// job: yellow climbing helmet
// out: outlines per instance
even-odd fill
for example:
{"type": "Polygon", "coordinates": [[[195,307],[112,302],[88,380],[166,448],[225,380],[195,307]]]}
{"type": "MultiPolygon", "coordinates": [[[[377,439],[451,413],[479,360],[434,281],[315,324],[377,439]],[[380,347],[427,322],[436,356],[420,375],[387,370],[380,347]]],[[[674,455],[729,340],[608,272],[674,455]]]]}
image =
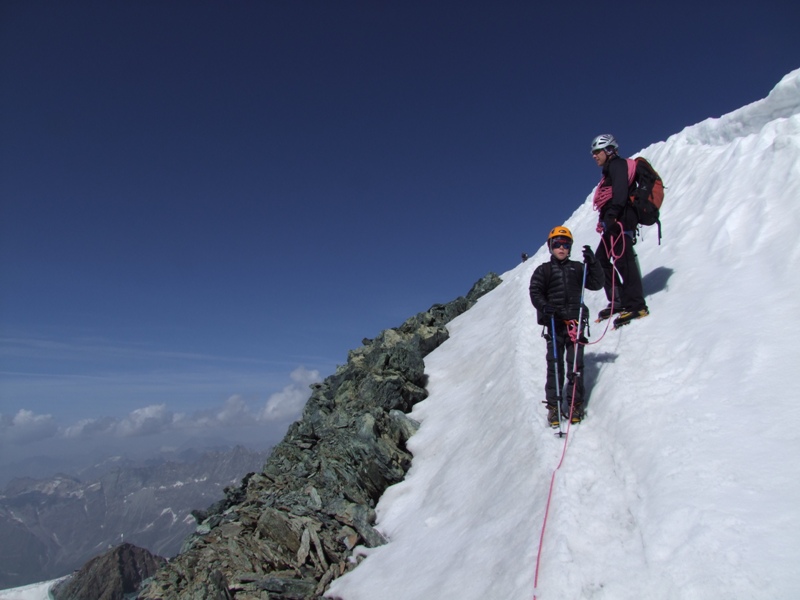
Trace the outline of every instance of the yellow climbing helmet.
{"type": "Polygon", "coordinates": [[[548,237],[548,245],[553,238],[560,237],[567,237],[571,242],[575,242],[574,241],[571,231],[567,228],[563,226],[558,226],[552,229],[548,237]]]}

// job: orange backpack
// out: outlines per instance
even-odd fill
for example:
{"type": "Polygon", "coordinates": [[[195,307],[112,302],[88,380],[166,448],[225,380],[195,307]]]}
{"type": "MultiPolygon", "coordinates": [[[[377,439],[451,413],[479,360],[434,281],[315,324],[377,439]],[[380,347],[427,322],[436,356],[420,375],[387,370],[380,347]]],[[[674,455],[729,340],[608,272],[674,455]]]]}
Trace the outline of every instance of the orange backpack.
{"type": "Polygon", "coordinates": [[[635,163],[635,173],[633,183],[633,188],[630,198],[637,213],[639,224],[648,226],[659,223],[659,241],[660,239],[660,226],[659,215],[664,196],[664,187],[662,179],[649,162],[644,157],[638,157],[634,160],[626,159],[635,163]]]}

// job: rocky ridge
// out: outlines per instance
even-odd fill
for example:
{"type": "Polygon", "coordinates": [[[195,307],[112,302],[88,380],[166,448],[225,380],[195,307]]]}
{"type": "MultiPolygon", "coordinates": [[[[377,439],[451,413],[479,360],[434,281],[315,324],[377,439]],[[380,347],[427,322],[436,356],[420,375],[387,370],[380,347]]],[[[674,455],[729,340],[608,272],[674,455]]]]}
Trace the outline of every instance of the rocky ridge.
{"type": "Polygon", "coordinates": [[[261,472],[247,475],[238,488],[228,488],[226,498],[194,516],[200,521],[197,532],[186,539],[180,554],[155,574],[138,597],[143,600],[303,600],[321,597],[330,581],[355,566],[348,559],[357,545],[373,547],[386,542],[374,527],[374,506],[386,488],[402,480],[413,459],[404,444],[419,426],[405,414],[427,396],[423,358],[448,338],[446,323],[470,308],[482,296],[502,281],[492,272],[475,284],[468,294],[449,303],[436,305],[350,352],[347,363],[320,384],[314,385],[301,419],[292,425],[281,443],[276,446],[261,472]]]}

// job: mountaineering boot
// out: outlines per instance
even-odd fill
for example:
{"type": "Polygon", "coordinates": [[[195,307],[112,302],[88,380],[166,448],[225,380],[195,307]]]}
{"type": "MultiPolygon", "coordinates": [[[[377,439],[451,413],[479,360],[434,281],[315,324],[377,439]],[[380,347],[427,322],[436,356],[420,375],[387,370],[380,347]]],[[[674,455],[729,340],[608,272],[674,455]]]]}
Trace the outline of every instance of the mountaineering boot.
{"type": "Polygon", "coordinates": [[[551,428],[558,428],[560,424],[558,411],[558,407],[554,405],[547,405],[548,411],[548,422],[551,428]]]}
{"type": "Polygon", "coordinates": [[[582,402],[576,401],[572,407],[571,412],[569,404],[564,405],[561,411],[562,419],[562,423],[569,421],[574,424],[581,422],[584,418],[585,415],[582,402]]]}
{"type": "Polygon", "coordinates": [[[613,313],[612,310],[612,305],[610,304],[605,308],[600,310],[597,317],[596,322],[601,322],[609,318],[614,314],[620,313],[624,312],[624,308],[616,304],[613,307],[613,313]]]}
{"type": "Polygon", "coordinates": [[[636,319],[645,317],[649,315],[649,311],[646,307],[636,311],[625,311],[620,314],[614,321],[614,328],[616,329],[625,325],[636,319]]]}

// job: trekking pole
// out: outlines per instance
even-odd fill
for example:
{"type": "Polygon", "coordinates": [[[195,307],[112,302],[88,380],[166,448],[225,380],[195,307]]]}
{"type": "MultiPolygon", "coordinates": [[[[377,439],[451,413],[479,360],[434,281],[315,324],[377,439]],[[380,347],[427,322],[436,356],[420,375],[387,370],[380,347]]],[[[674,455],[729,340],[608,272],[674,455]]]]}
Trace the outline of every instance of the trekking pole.
{"type": "Polygon", "coordinates": [[[555,381],[557,400],[557,405],[556,407],[558,419],[558,425],[559,431],[555,435],[559,437],[563,437],[563,433],[561,429],[561,403],[562,397],[561,390],[561,386],[559,382],[557,342],[556,337],[555,319],[554,315],[551,315],[551,342],[553,346],[554,366],[555,381]]]}
{"type": "Polygon", "coordinates": [[[573,391],[570,404],[569,418],[571,422],[573,412],[575,395],[576,393],[577,379],[580,375],[577,371],[578,354],[581,342],[580,342],[583,326],[583,321],[585,289],[588,269],[588,263],[584,260],[584,265],[581,288],[579,316],[576,338],[574,342],[574,352],[572,372],[573,376],[573,391]]]}
{"type": "MultiPolygon", "coordinates": [[[[584,309],[585,286],[587,277],[588,267],[588,263],[584,260],[584,265],[581,288],[580,302],[580,306],[578,324],[578,334],[577,339],[580,340],[581,333],[582,329],[582,321],[584,309]]],[[[577,352],[574,358],[573,370],[573,374],[575,373],[575,369],[577,364],[577,352]]]]}

